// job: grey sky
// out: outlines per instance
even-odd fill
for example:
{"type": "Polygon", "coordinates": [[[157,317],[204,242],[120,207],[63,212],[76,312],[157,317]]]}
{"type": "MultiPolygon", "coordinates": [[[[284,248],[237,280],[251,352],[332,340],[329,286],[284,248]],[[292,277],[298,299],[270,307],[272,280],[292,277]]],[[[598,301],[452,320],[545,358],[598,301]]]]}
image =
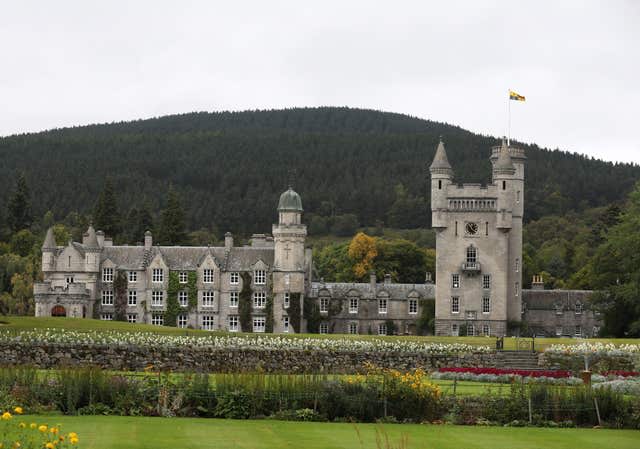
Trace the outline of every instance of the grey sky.
{"type": "Polygon", "coordinates": [[[254,1],[44,1],[5,2],[0,19],[2,62],[0,69],[0,135],[99,122],[118,121],[199,110],[232,110],[331,105],[372,108],[448,122],[484,134],[501,135],[506,132],[508,87],[527,97],[526,103],[512,102],[512,137],[550,147],[583,153],[608,160],[640,162],[640,87],[640,1],[436,1],[254,1]]]}

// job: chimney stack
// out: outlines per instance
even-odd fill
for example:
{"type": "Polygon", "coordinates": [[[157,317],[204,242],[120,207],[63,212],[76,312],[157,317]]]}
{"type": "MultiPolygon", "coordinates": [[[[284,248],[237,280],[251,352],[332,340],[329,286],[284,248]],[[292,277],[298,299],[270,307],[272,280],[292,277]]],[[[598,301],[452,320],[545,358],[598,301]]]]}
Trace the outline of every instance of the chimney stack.
{"type": "Polygon", "coordinates": [[[390,284],[392,283],[392,279],[391,274],[386,273],[384,277],[384,284],[390,284]]]}
{"type": "Polygon", "coordinates": [[[225,247],[228,251],[229,250],[234,246],[234,241],[233,236],[230,232],[226,232],[224,238],[225,236],[225,247]]]}
{"type": "Polygon", "coordinates": [[[541,275],[534,275],[533,277],[532,284],[531,286],[532,290],[544,290],[544,283],[543,279],[541,275]]]}
{"type": "Polygon", "coordinates": [[[372,290],[375,290],[377,282],[377,279],[375,271],[371,270],[370,273],[370,286],[372,290]]]}
{"type": "Polygon", "coordinates": [[[152,248],[153,242],[152,234],[148,229],[145,233],[144,240],[144,244],[145,250],[149,250],[152,248]]]}
{"type": "Polygon", "coordinates": [[[431,284],[433,283],[432,278],[432,273],[430,272],[426,272],[425,283],[427,284],[431,284]]]}
{"type": "Polygon", "coordinates": [[[103,231],[97,231],[96,234],[97,239],[99,247],[103,247],[104,245],[105,235],[103,231]]]}

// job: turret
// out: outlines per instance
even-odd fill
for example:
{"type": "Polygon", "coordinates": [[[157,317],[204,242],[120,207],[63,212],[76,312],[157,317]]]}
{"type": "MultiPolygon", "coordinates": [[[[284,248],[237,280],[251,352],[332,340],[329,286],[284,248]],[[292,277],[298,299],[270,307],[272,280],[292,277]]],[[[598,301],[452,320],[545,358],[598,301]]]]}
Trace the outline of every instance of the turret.
{"type": "Polygon", "coordinates": [[[303,211],[300,197],[290,186],[287,191],[283,192],[280,197],[278,206],[279,220],[279,224],[289,225],[301,223],[301,215],[303,211]]]}
{"type": "Polygon", "coordinates": [[[495,152],[492,156],[493,171],[492,172],[493,182],[497,189],[497,209],[498,213],[497,222],[497,227],[503,229],[511,228],[514,202],[514,176],[516,171],[505,139],[503,138],[502,143],[497,153],[497,158],[495,152]]]}
{"type": "Polygon", "coordinates": [[[278,224],[273,225],[273,231],[275,251],[275,256],[274,265],[276,269],[284,271],[295,271],[302,270],[304,265],[304,243],[307,232],[306,225],[301,223],[301,216],[303,211],[301,197],[290,186],[286,191],[281,194],[278,205],[278,212],[279,220],[278,224]]]}
{"type": "Polygon", "coordinates": [[[42,247],[42,268],[43,272],[49,271],[53,271],[55,268],[55,254],[57,247],[53,231],[53,227],[49,227],[47,231],[42,247]]]}
{"type": "Polygon", "coordinates": [[[96,272],[99,271],[99,256],[101,249],[98,240],[97,234],[95,230],[91,223],[83,236],[83,245],[86,253],[85,260],[86,271],[96,272]]]}
{"type": "Polygon", "coordinates": [[[453,176],[453,171],[448,160],[444,144],[441,137],[433,160],[429,168],[431,180],[431,198],[432,220],[432,227],[437,228],[441,228],[446,227],[447,195],[448,187],[452,182],[453,176]]]}

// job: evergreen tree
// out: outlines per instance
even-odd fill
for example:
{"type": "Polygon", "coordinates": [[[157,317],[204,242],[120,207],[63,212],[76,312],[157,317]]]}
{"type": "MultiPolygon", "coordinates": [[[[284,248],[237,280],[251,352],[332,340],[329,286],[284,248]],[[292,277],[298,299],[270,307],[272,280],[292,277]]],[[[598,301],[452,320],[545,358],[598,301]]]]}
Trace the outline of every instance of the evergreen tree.
{"type": "Polygon", "coordinates": [[[8,203],[8,214],[7,218],[8,224],[12,232],[16,232],[30,227],[32,223],[32,218],[30,204],[30,193],[26,181],[24,173],[22,173],[18,178],[16,184],[15,189],[8,203]]]}
{"type": "Polygon", "coordinates": [[[170,186],[167,198],[167,207],[162,211],[161,218],[161,222],[159,234],[159,240],[162,245],[177,245],[186,244],[187,238],[185,227],[185,213],[182,207],[177,192],[170,186]]]}
{"type": "Polygon", "coordinates": [[[119,214],[115,194],[111,180],[107,178],[104,188],[99,197],[95,206],[93,219],[94,221],[94,227],[98,230],[102,230],[108,236],[110,236],[115,239],[120,236],[121,228],[120,216],[119,214]]]}

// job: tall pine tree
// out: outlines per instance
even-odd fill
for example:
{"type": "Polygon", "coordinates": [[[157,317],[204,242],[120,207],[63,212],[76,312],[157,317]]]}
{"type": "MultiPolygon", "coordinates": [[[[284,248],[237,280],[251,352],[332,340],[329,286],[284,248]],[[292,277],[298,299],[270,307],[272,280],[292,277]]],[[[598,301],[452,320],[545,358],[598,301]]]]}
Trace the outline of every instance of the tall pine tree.
{"type": "Polygon", "coordinates": [[[169,189],[166,208],[162,211],[159,235],[159,240],[162,245],[176,245],[185,244],[187,240],[185,228],[185,213],[180,203],[180,200],[172,185],[169,189]]]}
{"type": "Polygon", "coordinates": [[[95,206],[93,219],[95,228],[104,231],[107,236],[110,236],[115,239],[120,236],[121,228],[121,224],[114,190],[110,179],[106,179],[105,186],[99,197],[95,206]]]}
{"type": "Polygon", "coordinates": [[[30,227],[32,223],[32,218],[30,204],[30,193],[26,181],[24,173],[21,173],[17,180],[15,189],[8,203],[8,211],[7,222],[12,232],[16,232],[30,227]]]}

